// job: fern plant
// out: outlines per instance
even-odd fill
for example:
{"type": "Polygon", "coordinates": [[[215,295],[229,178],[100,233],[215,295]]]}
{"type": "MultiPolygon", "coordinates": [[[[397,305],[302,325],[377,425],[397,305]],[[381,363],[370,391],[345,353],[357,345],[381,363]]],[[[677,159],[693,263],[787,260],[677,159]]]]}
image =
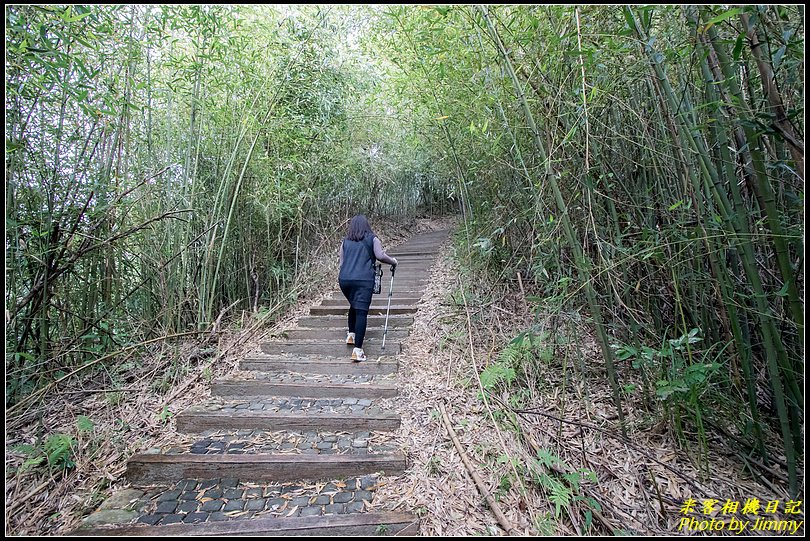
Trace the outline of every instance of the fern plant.
{"type": "Polygon", "coordinates": [[[586,518],[586,528],[591,526],[593,513],[591,509],[600,510],[599,504],[592,498],[581,495],[581,483],[584,477],[593,483],[597,481],[596,475],[592,470],[581,468],[573,472],[560,474],[553,469],[567,471],[573,470],[563,460],[546,449],[539,449],[536,453],[534,479],[537,484],[548,493],[549,501],[555,505],[555,518],[560,519],[563,510],[570,514],[571,505],[578,502],[586,506],[585,512],[586,518]]]}
{"type": "Polygon", "coordinates": [[[23,453],[27,456],[18,470],[20,474],[43,463],[47,459],[39,447],[29,444],[17,444],[12,446],[13,450],[23,453]]]}
{"type": "Polygon", "coordinates": [[[92,432],[94,428],[94,424],[90,418],[81,414],[77,419],[77,427],[80,433],[88,433],[92,432]]]}
{"type": "Polygon", "coordinates": [[[553,484],[549,498],[550,501],[555,504],[555,516],[559,519],[561,515],[562,508],[569,509],[573,493],[571,489],[562,483],[557,482],[553,484]]]}
{"type": "Polygon", "coordinates": [[[39,467],[47,463],[51,471],[63,471],[72,468],[75,464],[72,456],[76,441],[68,435],[58,433],[49,436],[42,446],[26,444],[18,444],[12,448],[23,453],[28,457],[19,468],[19,472],[21,473],[30,469],[39,467]]]}
{"type": "Polygon", "coordinates": [[[64,470],[72,468],[75,464],[72,458],[72,451],[76,441],[70,436],[63,434],[53,434],[45,441],[44,449],[49,466],[53,469],[57,469],[64,470]]]}
{"type": "Polygon", "coordinates": [[[489,391],[492,390],[502,383],[507,386],[516,378],[516,371],[504,362],[499,361],[490,365],[483,370],[480,375],[481,383],[484,389],[489,391]]]}
{"type": "Polygon", "coordinates": [[[517,379],[517,372],[516,367],[520,367],[526,355],[526,349],[522,341],[515,339],[506,346],[500,353],[497,361],[489,365],[481,372],[480,377],[481,383],[484,389],[488,391],[492,391],[500,385],[507,388],[517,379]]]}

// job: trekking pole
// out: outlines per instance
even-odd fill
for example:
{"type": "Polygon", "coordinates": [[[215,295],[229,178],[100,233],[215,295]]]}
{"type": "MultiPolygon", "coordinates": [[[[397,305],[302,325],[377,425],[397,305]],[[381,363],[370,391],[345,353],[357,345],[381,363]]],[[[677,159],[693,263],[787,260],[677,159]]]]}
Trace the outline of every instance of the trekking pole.
{"type": "Polygon", "coordinates": [[[389,315],[391,303],[393,288],[394,277],[396,266],[392,264],[391,269],[391,281],[389,289],[388,300],[388,305],[387,309],[382,342],[381,349],[383,352],[385,349],[385,343],[387,332],[389,315]]]}

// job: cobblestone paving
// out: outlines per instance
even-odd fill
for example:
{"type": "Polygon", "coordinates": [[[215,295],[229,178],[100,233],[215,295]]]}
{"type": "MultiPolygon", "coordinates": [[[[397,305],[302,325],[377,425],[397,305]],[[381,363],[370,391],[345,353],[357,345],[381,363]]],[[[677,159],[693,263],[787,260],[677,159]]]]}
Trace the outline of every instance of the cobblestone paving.
{"type": "MultiPolygon", "coordinates": [[[[297,327],[302,329],[323,328],[330,328],[339,327],[344,324],[347,316],[339,315],[308,315],[299,318],[297,327]]],[[[389,318],[389,329],[394,328],[409,328],[413,321],[413,314],[392,314],[389,318]]],[[[382,328],[385,319],[385,315],[372,314],[368,316],[368,323],[370,329],[382,328]]]]}
{"type": "Polygon", "coordinates": [[[316,375],[297,373],[249,371],[244,371],[233,375],[229,379],[236,381],[266,380],[279,383],[301,383],[316,386],[320,384],[361,384],[365,383],[390,384],[395,384],[397,380],[394,374],[381,375],[359,374],[348,374],[336,375],[330,374],[316,375]]]}
{"type": "Polygon", "coordinates": [[[316,454],[350,454],[363,455],[373,453],[382,453],[395,451],[395,447],[386,444],[384,433],[378,432],[349,432],[321,433],[312,431],[304,432],[278,432],[240,431],[234,434],[210,433],[188,445],[171,447],[165,454],[256,454],[263,453],[316,454]]]}
{"type": "Polygon", "coordinates": [[[184,480],[170,487],[153,488],[147,491],[142,500],[141,514],[137,522],[151,525],[179,523],[193,523],[277,516],[282,517],[315,516],[361,512],[372,500],[378,481],[376,474],[363,477],[312,485],[290,484],[277,484],[263,485],[252,483],[242,483],[236,479],[184,480]]]}
{"type": "Polygon", "coordinates": [[[315,413],[329,414],[374,415],[382,413],[386,407],[382,399],[352,398],[288,398],[254,397],[226,401],[217,397],[213,397],[207,403],[189,408],[188,412],[219,412],[233,414],[239,414],[253,412],[276,413],[299,413],[303,415],[315,413]]]}

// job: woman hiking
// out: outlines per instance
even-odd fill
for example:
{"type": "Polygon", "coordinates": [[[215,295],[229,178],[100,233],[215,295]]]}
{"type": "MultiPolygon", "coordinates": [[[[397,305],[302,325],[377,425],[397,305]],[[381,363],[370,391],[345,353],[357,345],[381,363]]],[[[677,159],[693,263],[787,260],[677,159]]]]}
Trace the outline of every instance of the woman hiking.
{"type": "Polygon", "coordinates": [[[366,216],[361,214],[353,217],[350,223],[347,235],[342,242],[340,253],[340,263],[339,284],[342,292],[350,304],[346,344],[355,345],[350,359],[358,362],[367,360],[362,347],[367,325],[367,317],[371,302],[374,285],[374,265],[377,259],[396,268],[397,260],[387,255],[383,249],[380,240],[373,232],[366,216]]]}

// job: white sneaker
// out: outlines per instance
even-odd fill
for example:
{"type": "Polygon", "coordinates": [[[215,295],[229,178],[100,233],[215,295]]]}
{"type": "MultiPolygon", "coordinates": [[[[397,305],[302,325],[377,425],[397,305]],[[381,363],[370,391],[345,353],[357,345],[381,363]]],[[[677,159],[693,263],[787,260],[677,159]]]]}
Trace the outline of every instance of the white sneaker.
{"type": "Polygon", "coordinates": [[[358,348],[356,346],[353,350],[351,358],[354,361],[360,362],[366,360],[366,356],[362,348],[358,348]]]}
{"type": "Polygon", "coordinates": [[[355,343],[355,333],[351,332],[347,332],[346,344],[349,345],[354,345],[355,343]]]}

